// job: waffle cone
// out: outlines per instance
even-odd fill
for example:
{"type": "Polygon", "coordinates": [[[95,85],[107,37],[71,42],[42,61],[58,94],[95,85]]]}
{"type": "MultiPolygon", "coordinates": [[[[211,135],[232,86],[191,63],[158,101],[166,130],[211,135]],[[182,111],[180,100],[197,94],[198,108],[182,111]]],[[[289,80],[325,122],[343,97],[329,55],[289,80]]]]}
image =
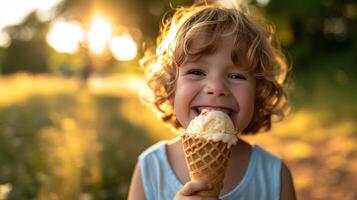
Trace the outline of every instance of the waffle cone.
{"type": "Polygon", "coordinates": [[[194,135],[182,135],[182,141],[186,159],[188,165],[189,173],[191,180],[202,180],[209,181],[213,186],[211,190],[203,191],[199,192],[198,195],[210,197],[219,197],[220,192],[223,186],[223,182],[227,165],[231,151],[231,149],[227,147],[227,143],[220,141],[216,142],[200,138],[194,135]]]}

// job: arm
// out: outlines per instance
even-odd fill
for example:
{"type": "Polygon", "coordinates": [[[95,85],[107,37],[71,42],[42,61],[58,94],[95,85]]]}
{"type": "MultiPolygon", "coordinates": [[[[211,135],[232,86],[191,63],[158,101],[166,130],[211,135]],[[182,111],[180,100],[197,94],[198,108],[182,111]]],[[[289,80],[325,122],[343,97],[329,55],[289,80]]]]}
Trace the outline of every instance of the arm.
{"type": "Polygon", "coordinates": [[[280,194],[281,200],[296,200],[295,187],[294,189],[293,179],[290,171],[284,162],[282,165],[281,174],[281,192],[280,194]]]}
{"type": "Polygon", "coordinates": [[[131,200],[146,200],[146,199],[142,183],[142,180],[140,171],[140,167],[138,163],[137,163],[135,167],[135,169],[132,177],[130,186],[129,190],[128,199],[131,200]]]}

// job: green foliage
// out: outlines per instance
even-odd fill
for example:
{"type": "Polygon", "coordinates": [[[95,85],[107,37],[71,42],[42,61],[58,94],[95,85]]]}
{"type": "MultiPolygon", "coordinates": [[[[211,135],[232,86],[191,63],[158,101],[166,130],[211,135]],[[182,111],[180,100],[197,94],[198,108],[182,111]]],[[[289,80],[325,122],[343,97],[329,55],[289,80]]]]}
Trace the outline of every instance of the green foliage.
{"type": "Polygon", "coordinates": [[[1,61],[3,60],[3,56],[5,49],[0,47],[0,76],[2,73],[2,65],[1,61]]]}
{"type": "Polygon", "coordinates": [[[26,18],[21,24],[9,27],[4,30],[10,35],[11,41],[11,45],[5,50],[2,60],[1,58],[2,73],[7,74],[16,72],[20,71],[24,71],[36,73],[47,72],[48,70],[48,66],[47,62],[49,55],[49,48],[45,39],[48,27],[47,28],[47,23],[40,21],[35,13],[30,13],[26,18]]]}
{"type": "Polygon", "coordinates": [[[118,108],[122,100],[118,98],[102,96],[92,96],[83,91],[76,94],[57,94],[53,96],[32,96],[24,103],[0,108],[0,184],[10,184],[12,188],[6,199],[50,199],[56,197],[56,199],[78,199],[83,195],[89,195],[94,199],[126,199],[130,179],[138,154],[153,142],[148,137],[147,132],[130,123],[120,113],[118,108]]]}
{"type": "Polygon", "coordinates": [[[136,161],[137,156],[144,148],[148,146],[151,142],[147,135],[146,131],[139,128],[131,124],[121,115],[115,112],[107,112],[118,107],[122,100],[111,97],[99,96],[95,98],[96,106],[96,112],[98,117],[96,122],[99,126],[97,128],[99,142],[103,148],[99,155],[100,159],[102,176],[101,181],[102,195],[105,195],[101,199],[124,199],[127,195],[131,176],[127,174],[132,174],[136,161]]]}
{"type": "MultiPolygon", "coordinates": [[[[0,184],[10,184],[12,188],[7,199],[79,199],[87,195],[93,199],[125,199],[131,175],[137,156],[148,146],[154,142],[149,136],[148,131],[139,125],[144,124],[136,115],[129,118],[137,120],[135,124],[120,110],[126,101],[134,102],[138,100],[124,98],[90,94],[86,91],[78,91],[64,94],[55,91],[53,95],[33,95],[23,101],[10,103],[0,107],[0,184]]],[[[278,148],[286,158],[294,154],[279,145],[289,146],[299,155],[304,154],[291,142],[299,138],[305,145],[300,145],[300,149],[310,149],[303,159],[291,158],[293,173],[297,168],[296,177],[299,195],[308,199],[322,199],[331,195],[337,195],[338,199],[353,199],[355,177],[351,171],[355,171],[356,145],[351,141],[355,141],[357,112],[354,100],[356,96],[356,81],[354,77],[357,67],[355,56],[357,49],[357,4],[353,1],[332,0],[316,1],[303,0],[297,1],[272,0],[267,7],[261,8],[269,19],[276,25],[277,33],[292,66],[290,95],[293,102],[293,114],[305,109],[303,114],[293,117],[289,124],[277,129],[279,142],[275,141],[268,135],[262,140],[271,145],[271,149],[278,148]],[[316,184],[311,176],[317,173],[323,177],[335,174],[332,178],[325,178],[316,184]],[[316,117],[316,113],[323,113],[326,117],[323,121],[316,117]],[[303,125],[307,120],[310,126],[303,125]],[[349,193],[351,198],[342,195],[349,193]],[[336,189],[336,184],[342,187],[336,189]],[[294,132],[293,136],[288,135],[294,132]],[[348,133],[348,137],[343,134],[348,133]]],[[[79,55],[54,54],[48,47],[44,39],[47,32],[47,23],[39,22],[33,13],[21,24],[7,29],[12,39],[11,46],[6,49],[0,49],[0,73],[11,73],[23,70],[36,73],[48,71],[48,65],[54,71],[60,68],[59,64],[68,62],[70,74],[76,73],[83,63],[79,55]]],[[[106,8],[116,27],[125,27],[133,34],[138,27],[142,35],[140,40],[145,42],[149,46],[154,43],[162,17],[171,15],[170,6],[188,5],[193,1],[187,0],[167,1],[163,0],[145,1],[140,0],[126,1],[107,0],[101,1],[67,0],[58,11],[58,15],[72,19],[77,17],[84,25],[88,25],[93,1],[100,8],[106,8]]],[[[138,64],[131,61],[112,64],[118,67],[111,72],[137,71],[138,64]]],[[[132,105],[134,112],[141,109],[137,102],[132,105]]],[[[149,120],[153,116],[146,116],[149,120]]],[[[6,91],[12,94],[11,89],[6,91]]],[[[63,82],[64,87],[69,87],[63,82]]]]}
{"type": "Polygon", "coordinates": [[[318,73],[327,69],[321,67],[327,61],[334,63],[338,60],[343,62],[337,64],[345,70],[356,70],[357,62],[352,55],[357,49],[357,29],[355,28],[357,24],[357,15],[351,14],[353,10],[357,10],[357,4],[347,1],[334,1],[330,0],[322,1],[311,1],[307,0],[299,1],[287,1],[277,0],[271,2],[266,9],[267,15],[275,24],[279,38],[287,52],[290,56],[293,63],[294,73],[302,74],[308,71],[318,73]],[[339,58],[345,54],[343,61],[339,58]]]}
{"type": "MultiPolygon", "coordinates": [[[[350,55],[357,51],[357,19],[356,21],[357,4],[353,1],[332,0],[316,1],[303,0],[297,1],[274,0],[261,9],[276,26],[279,39],[290,58],[294,68],[294,73],[303,73],[307,71],[316,71],[325,70],[320,67],[326,58],[333,60],[340,55],[350,55]]],[[[95,10],[105,10],[105,14],[110,20],[116,34],[125,32],[129,32],[139,44],[139,46],[149,47],[153,45],[159,32],[159,27],[162,23],[162,19],[168,17],[173,13],[172,8],[192,4],[193,0],[180,0],[168,1],[164,0],[144,1],[139,0],[125,1],[106,0],[102,1],[64,0],[56,10],[56,18],[66,18],[79,21],[84,28],[88,28],[90,21],[95,10]]],[[[10,47],[5,50],[3,58],[0,58],[3,73],[12,73],[20,70],[38,72],[48,71],[48,61],[57,56],[49,50],[44,39],[48,29],[48,22],[39,21],[35,13],[31,13],[21,24],[6,29],[13,41],[10,47]]],[[[346,56],[343,62],[343,69],[355,70],[357,64],[353,56],[346,56]]],[[[51,61],[51,69],[58,69],[63,62],[54,62],[57,66],[51,61]]],[[[105,68],[121,65],[123,64],[118,62],[109,62],[105,68]]],[[[76,64],[70,63],[69,68],[78,69],[83,66],[71,66],[76,64]]],[[[82,59],[79,55],[75,55],[78,59],[82,59]]],[[[250,3],[257,4],[254,0],[250,3]]]]}
{"type": "Polygon", "coordinates": [[[39,40],[32,40],[28,41],[18,40],[13,40],[11,44],[6,51],[3,60],[2,67],[2,73],[6,74],[13,73],[21,71],[24,71],[36,73],[42,73],[48,71],[47,63],[48,57],[48,47],[46,41],[41,39],[39,40]]]}
{"type": "MultiPolygon", "coordinates": [[[[167,130],[162,128],[163,124],[138,100],[136,90],[143,88],[143,82],[135,82],[135,77],[119,77],[115,82],[112,78],[100,79],[101,87],[88,91],[80,88],[79,82],[53,76],[32,76],[22,75],[2,77],[0,83],[0,109],[0,189],[11,188],[5,198],[10,200],[31,199],[47,200],[88,199],[126,199],[132,173],[139,154],[151,144],[161,138],[169,139],[176,135],[169,134],[167,130]],[[47,87],[41,87],[44,81],[47,87]],[[118,87],[119,83],[124,84],[118,87]]],[[[346,84],[343,73],[337,76],[331,71],[320,74],[319,79],[313,78],[314,74],[306,73],[300,85],[295,90],[294,95],[299,106],[283,123],[274,124],[271,133],[254,136],[252,141],[283,157],[293,171],[298,194],[302,199],[354,199],[355,189],[353,184],[356,177],[357,146],[354,141],[357,135],[355,122],[357,118],[357,109],[352,106],[357,95],[352,92],[353,85],[346,84]],[[312,179],[312,174],[326,179],[312,179]],[[333,194],[328,193],[333,190],[333,194]]]]}
{"type": "Polygon", "coordinates": [[[9,199],[34,199],[39,192],[40,180],[38,175],[41,173],[49,174],[49,170],[45,162],[46,152],[41,151],[41,141],[38,136],[41,128],[51,125],[51,122],[48,115],[48,110],[39,97],[35,97],[29,100],[28,105],[17,105],[10,107],[1,109],[0,114],[0,168],[0,184],[9,182],[13,185],[14,189],[10,195],[9,199]],[[34,112],[37,115],[34,117],[34,112]]]}

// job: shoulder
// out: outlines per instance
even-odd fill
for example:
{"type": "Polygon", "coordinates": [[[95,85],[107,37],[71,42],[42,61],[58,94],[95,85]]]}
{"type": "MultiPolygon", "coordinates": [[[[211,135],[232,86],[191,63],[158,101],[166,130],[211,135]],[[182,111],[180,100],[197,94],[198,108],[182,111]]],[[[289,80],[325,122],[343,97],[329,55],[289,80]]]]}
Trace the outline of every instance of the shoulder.
{"type": "Polygon", "coordinates": [[[139,160],[140,160],[144,159],[148,157],[157,156],[161,154],[165,149],[166,141],[162,141],[158,142],[149,147],[139,155],[139,160]]]}
{"type": "MultiPolygon", "coordinates": [[[[156,196],[159,192],[159,187],[158,183],[162,175],[162,169],[166,169],[165,149],[166,141],[161,141],[152,145],[139,155],[138,162],[134,172],[131,188],[139,188],[143,191],[147,199],[156,199],[156,196]]],[[[135,190],[133,189],[130,193],[134,196],[137,196],[135,190]]],[[[141,197],[136,199],[142,199],[141,197]]],[[[137,198],[132,198],[135,199],[137,198]]]]}
{"type": "Polygon", "coordinates": [[[281,172],[284,164],[283,163],[282,159],[278,156],[273,154],[268,151],[257,145],[254,145],[253,150],[252,157],[252,161],[254,164],[255,169],[262,175],[269,177],[269,179],[273,184],[275,188],[280,189],[281,181],[281,172]]]}
{"type": "Polygon", "coordinates": [[[257,154],[261,164],[262,164],[261,167],[264,168],[272,175],[271,180],[276,180],[273,182],[278,183],[280,182],[280,184],[273,184],[276,185],[278,189],[279,187],[280,195],[280,199],[285,200],[292,200],[296,199],[295,188],[294,189],[293,178],[290,170],[286,164],[281,158],[267,151],[261,147],[257,146],[254,147],[254,148],[257,154]]]}
{"type": "Polygon", "coordinates": [[[282,161],[280,157],[271,153],[258,145],[254,145],[253,148],[253,156],[257,163],[258,164],[263,167],[272,167],[278,169],[279,171],[280,172],[282,164],[282,161]]]}
{"type": "Polygon", "coordinates": [[[146,162],[163,161],[167,162],[172,159],[170,158],[174,158],[179,154],[184,152],[179,151],[182,150],[182,146],[181,141],[179,137],[166,141],[161,141],[157,143],[156,143],[149,147],[139,155],[139,159],[140,163],[146,162]]]}
{"type": "Polygon", "coordinates": [[[140,154],[138,159],[140,167],[140,171],[143,178],[149,180],[153,181],[153,180],[157,179],[160,173],[160,169],[167,168],[167,164],[166,149],[166,141],[161,141],[146,149],[145,151],[140,154]]]}
{"type": "Polygon", "coordinates": [[[251,167],[254,172],[254,182],[257,188],[259,186],[265,195],[269,196],[269,198],[274,199],[279,199],[281,188],[281,176],[282,162],[281,158],[273,154],[268,151],[257,145],[253,145],[253,148],[251,158],[251,167]]]}
{"type": "Polygon", "coordinates": [[[169,182],[165,180],[169,177],[165,177],[165,172],[169,172],[167,159],[166,154],[166,146],[169,146],[167,141],[161,141],[156,143],[149,147],[139,155],[138,163],[136,164],[133,175],[131,181],[128,198],[130,200],[139,199],[137,200],[154,199],[167,199],[159,197],[161,195],[171,195],[170,193],[166,194],[160,194],[161,188],[163,188],[161,181],[164,180],[164,184],[169,182]]]}
{"type": "Polygon", "coordinates": [[[294,189],[293,179],[292,175],[287,165],[283,162],[281,170],[281,192],[280,196],[282,200],[285,200],[296,199],[295,188],[294,189]]]}
{"type": "Polygon", "coordinates": [[[129,190],[128,199],[131,200],[144,200],[146,199],[144,191],[144,189],[141,176],[140,167],[138,163],[137,163],[135,167],[134,172],[132,176],[129,190]]]}
{"type": "Polygon", "coordinates": [[[140,172],[143,189],[145,193],[147,199],[172,199],[181,186],[174,174],[169,163],[168,152],[172,145],[169,141],[162,141],[153,145],[144,151],[139,157],[138,173],[140,172]]]}
{"type": "Polygon", "coordinates": [[[291,181],[293,180],[291,172],[286,164],[283,162],[282,165],[281,172],[281,176],[282,180],[287,181],[291,181]]]}

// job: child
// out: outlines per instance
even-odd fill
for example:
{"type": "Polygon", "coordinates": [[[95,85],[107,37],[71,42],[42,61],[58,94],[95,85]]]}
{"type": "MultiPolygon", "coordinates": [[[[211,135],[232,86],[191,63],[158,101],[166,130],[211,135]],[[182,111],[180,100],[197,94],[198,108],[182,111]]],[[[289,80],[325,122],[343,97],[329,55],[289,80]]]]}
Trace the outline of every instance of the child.
{"type": "MultiPolygon", "coordinates": [[[[272,116],[284,117],[288,103],[286,94],[282,84],[286,74],[286,63],[283,55],[274,39],[272,29],[268,26],[263,24],[242,7],[230,7],[216,3],[200,3],[187,8],[181,8],[177,10],[172,19],[164,24],[155,54],[146,54],[142,63],[147,70],[149,80],[148,84],[154,93],[154,101],[156,108],[164,115],[163,120],[171,124],[178,129],[185,129],[191,120],[200,113],[203,109],[220,110],[229,114],[237,130],[237,134],[254,134],[260,131],[270,129],[272,116]]],[[[278,199],[295,199],[295,192],[291,175],[286,165],[277,157],[267,152],[257,145],[250,145],[239,137],[237,142],[233,147],[220,196],[221,199],[240,199],[255,200],[278,199]]],[[[163,141],[151,147],[139,156],[139,160],[134,172],[129,192],[129,199],[167,200],[176,199],[213,199],[198,197],[197,192],[207,190],[211,187],[211,183],[200,181],[190,181],[180,137],[168,141],[163,141]]]]}

